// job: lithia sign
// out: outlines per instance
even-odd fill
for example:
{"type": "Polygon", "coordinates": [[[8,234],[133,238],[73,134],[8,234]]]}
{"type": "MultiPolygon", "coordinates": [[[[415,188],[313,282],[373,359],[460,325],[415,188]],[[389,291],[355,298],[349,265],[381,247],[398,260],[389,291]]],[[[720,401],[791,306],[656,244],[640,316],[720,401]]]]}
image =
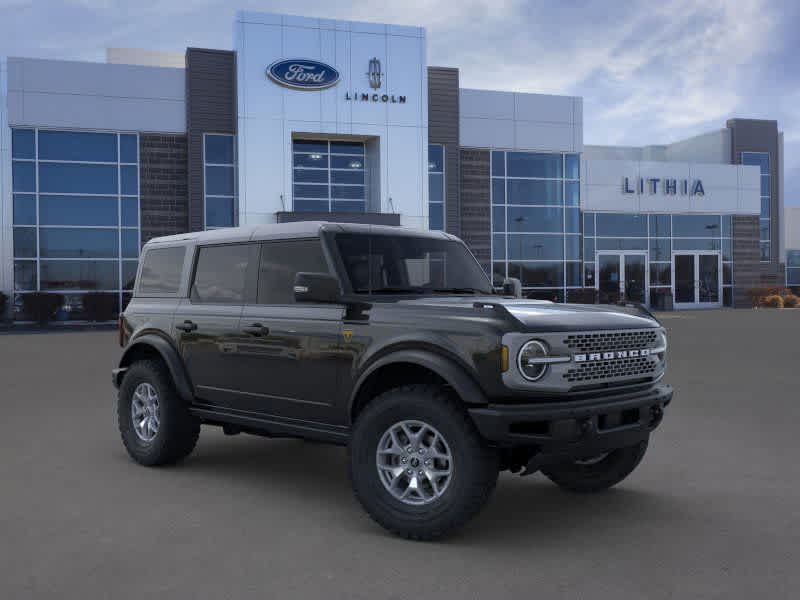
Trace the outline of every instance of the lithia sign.
{"type": "Polygon", "coordinates": [[[665,195],[681,195],[704,196],[704,188],[701,179],[689,180],[690,179],[658,178],[653,177],[645,178],[635,178],[623,177],[622,184],[622,192],[625,194],[634,194],[641,195],[645,194],[645,189],[650,195],[655,194],[660,191],[665,195]]]}
{"type": "MultiPolygon", "coordinates": [[[[340,80],[340,74],[338,70],[327,64],[319,61],[308,59],[281,59],[271,64],[267,69],[267,77],[278,85],[297,90],[322,90],[335,86],[340,80]]],[[[345,101],[362,102],[391,103],[406,104],[406,96],[382,93],[376,92],[382,87],[384,75],[381,69],[381,64],[379,58],[375,57],[369,61],[368,70],[365,74],[372,92],[346,91],[344,97],[345,101]]]]}

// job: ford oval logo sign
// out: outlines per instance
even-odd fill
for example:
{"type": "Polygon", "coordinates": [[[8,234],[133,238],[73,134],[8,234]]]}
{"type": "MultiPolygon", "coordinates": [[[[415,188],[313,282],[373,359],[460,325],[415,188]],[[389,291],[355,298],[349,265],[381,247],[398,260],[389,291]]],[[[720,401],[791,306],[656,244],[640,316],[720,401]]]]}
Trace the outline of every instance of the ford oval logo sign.
{"type": "Polygon", "coordinates": [[[336,69],[329,65],[318,61],[306,59],[288,59],[276,61],[267,68],[267,76],[277,83],[289,88],[307,90],[317,90],[332,87],[340,80],[340,74],[336,69]]]}

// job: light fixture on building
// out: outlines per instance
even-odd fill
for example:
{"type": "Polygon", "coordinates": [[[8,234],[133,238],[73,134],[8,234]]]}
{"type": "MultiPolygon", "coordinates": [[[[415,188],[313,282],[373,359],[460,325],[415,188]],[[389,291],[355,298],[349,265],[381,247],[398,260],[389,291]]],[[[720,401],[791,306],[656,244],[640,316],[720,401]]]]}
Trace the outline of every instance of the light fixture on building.
{"type": "Polygon", "coordinates": [[[322,155],[318,153],[311,153],[310,156],[311,160],[320,160],[322,157],[322,155]]]}
{"type": "Polygon", "coordinates": [[[354,160],[349,163],[349,167],[354,169],[358,169],[362,168],[362,162],[360,161],[354,160]]]}

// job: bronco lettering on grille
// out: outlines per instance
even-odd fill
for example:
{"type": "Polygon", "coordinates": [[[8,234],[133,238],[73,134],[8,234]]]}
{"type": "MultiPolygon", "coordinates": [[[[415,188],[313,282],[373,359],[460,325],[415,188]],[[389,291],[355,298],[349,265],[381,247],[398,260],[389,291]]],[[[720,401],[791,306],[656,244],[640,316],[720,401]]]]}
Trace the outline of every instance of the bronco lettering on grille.
{"type": "Polygon", "coordinates": [[[641,349],[637,350],[632,350],[584,354],[574,354],[573,357],[574,362],[589,362],[605,360],[609,360],[649,356],[651,350],[647,349],[641,349]]]}

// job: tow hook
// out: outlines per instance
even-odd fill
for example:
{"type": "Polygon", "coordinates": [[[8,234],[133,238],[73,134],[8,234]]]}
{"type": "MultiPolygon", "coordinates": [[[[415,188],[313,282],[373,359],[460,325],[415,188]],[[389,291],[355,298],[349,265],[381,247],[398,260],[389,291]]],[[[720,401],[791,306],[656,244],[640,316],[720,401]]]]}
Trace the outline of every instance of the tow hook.
{"type": "Polygon", "coordinates": [[[663,417],[663,408],[659,405],[651,407],[651,416],[649,426],[651,427],[655,427],[659,424],[663,417]]]}

